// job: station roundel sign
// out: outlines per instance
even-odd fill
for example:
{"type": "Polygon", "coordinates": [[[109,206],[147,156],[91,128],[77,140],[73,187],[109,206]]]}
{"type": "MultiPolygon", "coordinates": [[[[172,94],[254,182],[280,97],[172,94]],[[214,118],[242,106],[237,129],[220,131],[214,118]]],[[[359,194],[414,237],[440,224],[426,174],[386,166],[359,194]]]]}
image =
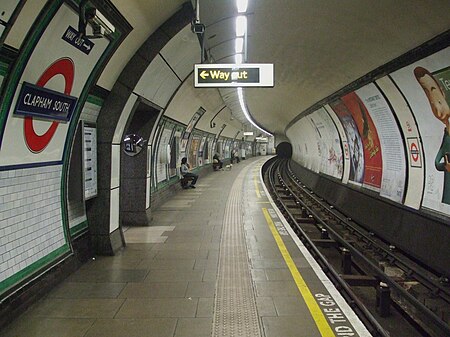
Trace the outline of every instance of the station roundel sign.
{"type": "MultiPolygon", "coordinates": [[[[69,58],[61,58],[56,61],[47,68],[36,83],[37,86],[44,87],[50,79],[57,75],[62,75],[65,80],[64,94],[70,95],[73,86],[74,78],[74,62],[69,58]]],[[[59,124],[57,121],[53,121],[51,125],[45,133],[38,135],[34,129],[33,121],[33,117],[27,116],[24,120],[24,135],[27,146],[33,153],[38,153],[45,149],[53,137],[59,124]]]]}
{"type": "Polygon", "coordinates": [[[411,143],[410,148],[411,157],[414,162],[417,162],[419,158],[419,151],[417,145],[415,143],[411,143]]]}

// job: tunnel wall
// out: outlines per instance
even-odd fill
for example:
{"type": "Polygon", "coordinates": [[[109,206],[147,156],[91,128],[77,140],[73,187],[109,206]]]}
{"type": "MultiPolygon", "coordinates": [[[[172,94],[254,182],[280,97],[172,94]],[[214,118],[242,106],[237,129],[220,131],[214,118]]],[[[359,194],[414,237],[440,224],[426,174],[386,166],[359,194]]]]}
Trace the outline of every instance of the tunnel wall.
{"type": "Polygon", "coordinates": [[[93,42],[77,37],[78,17],[77,1],[49,1],[17,2],[7,30],[2,33],[0,55],[1,63],[0,134],[0,282],[1,314],[0,325],[22,310],[87,260],[91,252],[84,207],[83,171],[69,175],[70,167],[77,166],[78,170],[82,170],[82,120],[95,120],[103,100],[95,94],[95,83],[112,55],[131,29],[127,21],[104,1],[94,1],[115,25],[117,33],[93,42]],[[69,196],[68,187],[78,183],[69,196]]]}
{"type": "Polygon", "coordinates": [[[448,47],[425,58],[407,65],[332,101],[312,112],[301,117],[286,131],[293,147],[293,159],[298,165],[296,170],[313,190],[347,214],[389,242],[401,248],[427,265],[448,276],[450,268],[450,260],[445,248],[450,238],[450,172],[445,157],[450,151],[450,135],[448,127],[450,96],[450,48],[448,47]],[[448,116],[441,121],[435,107],[439,100],[441,113],[448,116]],[[430,87],[436,88],[431,94],[430,87]]]}
{"type": "MultiPolygon", "coordinates": [[[[92,256],[96,248],[103,247],[102,252],[110,254],[123,243],[118,230],[121,225],[120,213],[123,206],[119,202],[121,144],[135,101],[147,100],[161,111],[148,139],[150,146],[144,153],[147,172],[142,175],[144,196],[139,211],[144,212],[151,207],[151,200],[155,200],[178,182],[177,168],[180,152],[174,158],[175,164],[162,159],[164,141],[180,140],[196,111],[201,107],[206,110],[187,138],[186,151],[191,153],[191,145],[208,138],[210,153],[216,149],[213,143],[222,145],[223,154],[229,157],[230,148],[237,138],[240,124],[230,120],[230,112],[228,108],[217,114],[223,103],[217,91],[208,91],[207,96],[191,91],[192,64],[198,61],[200,54],[199,42],[190,29],[192,6],[187,2],[147,39],[123,70],[122,74],[110,92],[94,84],[132,28],[125,19],[107,0],[90,0],[116,27],[115,33],[106,38],[83,40],[83,48],[72,39],[77,34],[78,20],[78,0],[38,1],[22,2],[15,8],[7,30],[0,31],[0,83],[1,87],[0,108],[0,299],[2,303],[0,325],[12,318],[92,256]],[[72,99],[74,109],[62,119],[40,115],[26,115],[16,107],[22,90],[29,89],[41,93],[41,87],[60,99],[72,99]],[[98,169],[98,174],[92,176],[96,184],[87,183],[88,173],[85,163],[88,149],[97,156],[97,166],[89,167],[89,174],[98,169]],[[164,126],[172,133],[170,139],[157,132],[164,126]],[[178,131],[173,132],[164,122],[171,118],[178,131]],[[169,172],[169,164],[173,173],[159,176],[155,172],[169,172]],[[211,126],[211,120],[215,117],[216,126],[211,126]],[[119,234],[109,237],[113,231],[119,234]]],[[[210,168],[202,155],[197,170],[210,168]]],[[[127,194],[131,190],[126,182],[121,184],[127,194]]]]}
{"type": "Polygon", "coordinates": [[[315,173],[293,162],[292,167],[293,171],[307,187],[314,191],[316,195],[320,196],[356,222],[363,225],[367,230],[375,233],[387,242],[401,249],[425,265],[446,276],[450,277],[450,258],[448,252],[448,243],[450,239],[450,232],[448,228],[448,220],[441,217],[436,217],[400,206],[389,201],[369,194],[365,191],[349,186],[342,185],[339,181],[326,176],[315,173]]]}

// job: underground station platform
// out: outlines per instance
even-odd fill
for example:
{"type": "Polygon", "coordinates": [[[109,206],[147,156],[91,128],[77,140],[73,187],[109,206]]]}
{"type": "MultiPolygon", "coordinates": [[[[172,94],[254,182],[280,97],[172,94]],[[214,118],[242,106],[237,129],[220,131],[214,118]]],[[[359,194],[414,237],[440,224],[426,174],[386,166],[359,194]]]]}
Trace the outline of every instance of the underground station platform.
{"type": "Polygon", "coordinates": [[[195,189],[183,189],[153,212],[151,226],[123,228],[127,246],[114,256],[100,256],[91,260],[9,325],[1,335],[5,337],[120,337],[245,336],[258,337],[372,336],[368,331],[291,229],[271,199],[262,182],[261,168],[269,156],[244,160],[229,169],[213,172],[199,178],[195,189]]]}

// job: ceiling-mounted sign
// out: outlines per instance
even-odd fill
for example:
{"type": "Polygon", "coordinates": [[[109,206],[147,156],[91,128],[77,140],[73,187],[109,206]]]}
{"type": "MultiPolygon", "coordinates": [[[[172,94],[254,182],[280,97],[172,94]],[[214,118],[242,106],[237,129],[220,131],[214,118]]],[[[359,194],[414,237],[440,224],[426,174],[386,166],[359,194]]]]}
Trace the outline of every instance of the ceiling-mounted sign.
{"type": "Polygon", "coordinates": [[[273,64],[195,64],[194,69],[194,86],[197,87],[274,87],[274,69],[273,64]]]}
{"type": "Polygon", "coordinates": [[[62,37],[63,40],[67,42],[74,47],[78,49],[87,55],[89,55],[90,52],[95,45],[94,43],[87,38],[86,37],[82,37],[78,31],[74,28],[70,26],[69,26],[62,37]]]}

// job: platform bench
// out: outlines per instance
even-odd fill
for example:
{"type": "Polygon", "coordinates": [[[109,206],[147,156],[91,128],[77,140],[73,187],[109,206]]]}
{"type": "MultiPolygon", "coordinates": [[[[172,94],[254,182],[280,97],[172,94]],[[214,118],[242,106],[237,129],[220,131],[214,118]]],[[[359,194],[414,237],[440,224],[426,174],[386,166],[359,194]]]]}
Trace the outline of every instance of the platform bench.
{"type": "Polygon", "coordinates": [[[188,177],[180,176],[180,183],[182,188],[184,189],[188,188],[188,183],[194,179],[193,177],[188,177]]]}

